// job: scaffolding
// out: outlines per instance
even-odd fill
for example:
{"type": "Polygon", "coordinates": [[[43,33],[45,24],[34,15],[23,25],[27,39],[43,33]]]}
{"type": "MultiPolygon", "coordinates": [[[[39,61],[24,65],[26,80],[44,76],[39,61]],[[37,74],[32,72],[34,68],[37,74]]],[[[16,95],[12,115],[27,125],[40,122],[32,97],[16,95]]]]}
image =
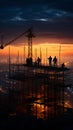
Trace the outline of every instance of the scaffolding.
{"type": "MultiPolygon", "coordinates": [[[[64,90],[65,86],[64,81],[64,70],[59,71],[43,69],[40,68],[36,69],[29,66],[23,67],[25,66],[19,66],[19,71],[17,70],[17,66],[14,66],[13,69],[9,69],[11,70],[11,75],[10,79],[16,80],[17,81],[17,85],[14,87],[15,89],[15,91],[13,95],[15,96],[16,102],[18,102],[17,108],[18,110],[18,106],[22,106],[20,111],[22,111],[22,108],[24,104],[25,101],[26,106],[25,104],[24,109],[26,109],[26,113],[37,118],[47,119],[50,118],[55,118],[59,116],[64,114],[64,90]]],[[[12,88],[13,90],[13,87],[11,87],[12,88]]],[[[11,86],[13,86],[12,84],[11,86]]],[[[24,111],[23,112],[24,114],[24,111]]]]}

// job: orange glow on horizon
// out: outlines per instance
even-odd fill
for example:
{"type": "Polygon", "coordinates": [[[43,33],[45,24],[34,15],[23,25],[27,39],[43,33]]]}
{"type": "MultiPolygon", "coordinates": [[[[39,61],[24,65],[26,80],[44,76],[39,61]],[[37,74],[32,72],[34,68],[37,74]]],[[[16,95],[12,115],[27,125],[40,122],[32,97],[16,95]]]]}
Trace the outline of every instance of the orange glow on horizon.
{"type": "MultiPolygon", "coordinates": [[[[47,58],[51,55],[52,57],[56,56],[58,59],[58,61],[60,57],[61,60],[65,59],[65,57],[70,57],[70,60],[72,58],[73,54],[73,45],[71,44],[66,44],[54,43],[50,43],[46,42],[48,43],[37,44],[33,45],[32,50],[33,60],[34,60],[39,56],[40,58],[40,55],[42,59],[42,63],[45,63],[45,65],[47,61],[48,63],[47,58]]],[[[19,57],[22,57],[23,60],[24,56],[24,54],[26,59],[28,55],[28,46],[25,45],[25,48],[24,45],[20,46],[16,46],[10,45],[10,54],[13,59],[16,58],[17,58],[19,52],[19,57]]],[[[0,54],[2,58],[4,57],[8,57],[9,53],[9,46],[5,47],[4,49],[0,50],[0,54]]]]}

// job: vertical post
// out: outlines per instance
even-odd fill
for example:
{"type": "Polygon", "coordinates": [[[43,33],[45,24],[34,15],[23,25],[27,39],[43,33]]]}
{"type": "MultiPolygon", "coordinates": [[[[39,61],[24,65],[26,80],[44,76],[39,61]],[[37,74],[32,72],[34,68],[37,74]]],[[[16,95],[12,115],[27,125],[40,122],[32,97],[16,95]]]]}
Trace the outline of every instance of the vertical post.
{"type": "Polygon", "coordinates": [[[47,47],[46,49],[46,66],[47,64],[47,47]]]}
{"type": "Polygon", "coordinates": [[[9,79],[10,77],[10,45],[9,47],[9,79]]]}
{"type": "Polygon", "coordinates": [[[19,70],[19,50],[18,52],[18,72],[19,70]]]}
{"type": "Polygon", "coordinates": [[[59,50],[59,64],[60,66],[61,58],[61,45],[60,43],[59,50]]]}
{"type": "Polygon", "coordinates": [[[24,47],[24,65],[25,63],[25,45],[24,47]]]}
{"type": "Polygon", "coordinates": [[[62,97],[63,109],[63,114],[64,112],[64,86],[65,88],[64,83],[64,69],[63,72],[63,88],[62,93],[62,97]]]}
{"type": "Polygon", "coordinates": [[[28,37],[28,59],[30,56],[30,37],[28,37]]]}
{"type": "Polygon", "coordinates": [[[42,56],[41,47],[40,49],[40,54],[41,64],[42,62],[42,56]]]}
{"type": "Polygon", "coordinates": [[[10,64],[10,45],[8,49],[9,49],[8,61],[9,63],[9,86],[8,89],[9,93],[8,97],[9,95],[8,100],[9,104],[8,109],[9,112],[11,112],[11,95],[10,90],[11,86],[10,79],[11,72],[10,67],[11,69],[10,64]]]}
{"type": "Polygon", "coordinates": [[[31,43],[30,46],[30,53],[32,59],[32,38],[31,36],[30,43],[31,43]]]}

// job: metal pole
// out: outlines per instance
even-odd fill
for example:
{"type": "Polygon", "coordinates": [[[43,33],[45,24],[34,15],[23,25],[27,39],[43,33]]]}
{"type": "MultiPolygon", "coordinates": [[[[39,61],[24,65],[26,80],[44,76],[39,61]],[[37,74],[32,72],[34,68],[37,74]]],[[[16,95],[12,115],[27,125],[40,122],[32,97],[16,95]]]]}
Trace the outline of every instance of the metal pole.
{"type": "Polygon", "coordinates": [[[61,62],[61,45],[60,43],[59,50],[59,66],[61,62]]]}
{"type": "MultiPolygon", "coordinates": [[[[24,48],[24,60],[23,62],[24,66],[26,64],[25,55],[25,45],[24,48]]],[[[24,74],[25,72],[25,66],[24,67],[24,74]]]]}
{"type": "Polygon", "coordinates": [[[10,45],[9,47],[9,79],[10,77],[10,45]]]}

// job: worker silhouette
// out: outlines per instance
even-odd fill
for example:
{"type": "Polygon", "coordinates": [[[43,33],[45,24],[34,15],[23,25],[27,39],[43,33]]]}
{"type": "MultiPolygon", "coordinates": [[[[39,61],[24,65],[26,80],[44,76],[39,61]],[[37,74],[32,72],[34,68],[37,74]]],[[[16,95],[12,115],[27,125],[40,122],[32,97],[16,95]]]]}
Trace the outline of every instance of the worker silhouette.
{"type": "Polygon", "coordinates": [[[52,57],[51,56],[48,58],[49,62],[49,66],[53,65],[52,64],[52,57]]]}
{"type": "Polygon", "coordinates": [[[65,64],[63,62],[61,67],[64,68],[65,66],[65,64]]]}
{"type": "Polygon", "coordinates": [[[41,58],[39,56],[37,59],[37,64],[40,65],[41,63],[41,58]]]}
{"type": "Polygon", "coordinates": [[[57,64],[57,60],[56,55],[53,59],[54,66],[58,65],[57,64]]]}

